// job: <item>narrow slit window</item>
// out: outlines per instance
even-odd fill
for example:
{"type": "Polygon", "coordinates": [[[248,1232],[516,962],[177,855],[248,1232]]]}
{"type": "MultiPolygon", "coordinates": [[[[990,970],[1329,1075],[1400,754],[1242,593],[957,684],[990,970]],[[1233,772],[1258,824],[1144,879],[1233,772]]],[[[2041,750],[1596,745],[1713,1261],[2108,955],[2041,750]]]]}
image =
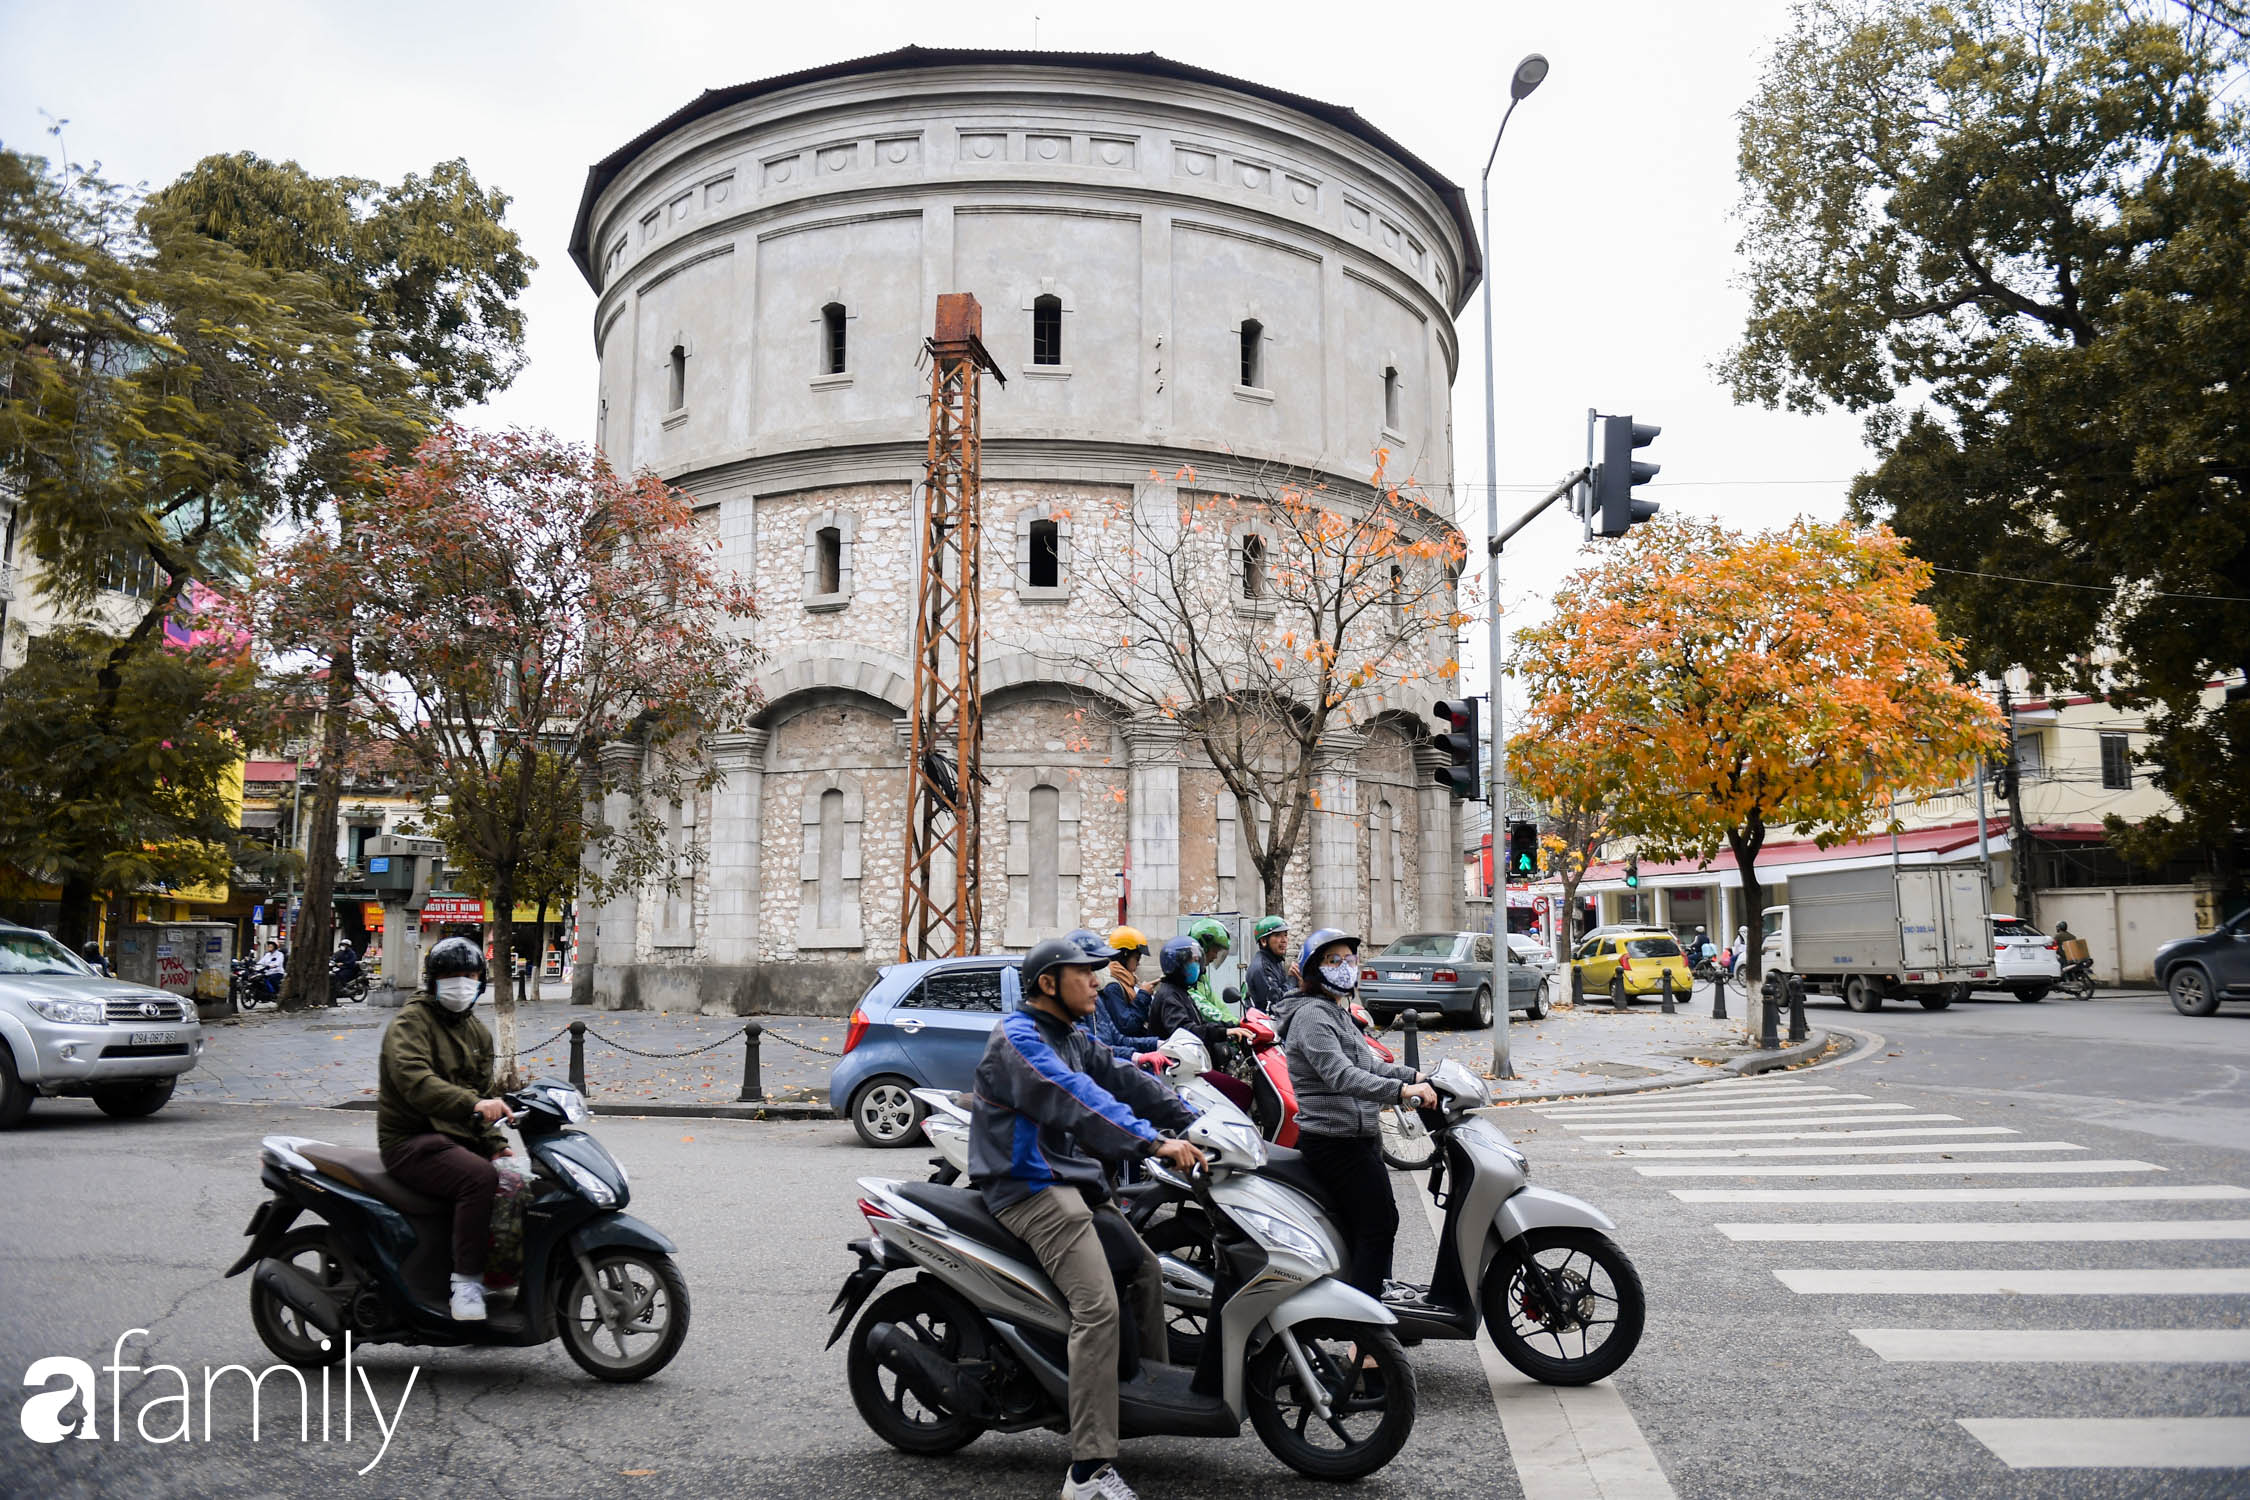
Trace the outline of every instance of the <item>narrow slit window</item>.
{"type": "Polygon", "coordinates": [[[1047,294],[1035,298],[1033,305],[1033,364],[1045,366],[1059,366],[1062,362],[1062,306],[1059,296],[1047,294]]]}
{"type": "Polygon", "coordinates": [[[1402,566],[1393,563],[1389,569],[1389,589],[1388,606],[1394,630],[1402,625],[1405,605],[1405,581],[1402,566]]]}
{"type": "Polygon", "coordinates": [[[1400,431],[1401,392],[1399,375],[1396,367],[1389,367],[1383,371],[1383,395],[1384,425],[1387,430],[1400,431]]]}
{"type": "Polygon", "coordinates": [[[668,410],[677,411],[685,405],[685,374],[687,354],[684,345],[675,344],[670,351],[668,359],[668,410]]]}
{"type": "Polygon", "coordinates": [[[1059,588],[1061,568],[1059,526],[1054,520],[1036,520],[1031,523],[1027,569],[1027,585],[1034,588],[1059,588]]]}
{"type": "Polygon", "coordinates": [[[816,566],[817,591],[825,596],[841,592],[841,532],[839,527],[823,527],[816,534],[817,561],[816,566]]]}
{"type": "Polygon", "coordinates": [[[823,335],[822,339],[823,373],[832,375],[847,373],[847,319],[845,306],[840,303],[829,303],[822,310],[823,335]]]}
{"type": "Polygon", "coordinates": [[[1266,549],[1264,539],[1254,534],[1243,536],[1241,543],[1242,593],[1246,600],[1260,600],[1266,597],[1267,586],[1266,567],[1266,549]]]}
{"type": "Polygon", "coordinates": [[[2099,738],[2102,787],[2108,790],[2129,790],[2132,786],[2131,758],[2128,736],[2122,733],[2102,733],[2099,738]]]}
{"type": "Polygon", "coordinates": [[[1240,328],[1240,384],[1249,388],[1263,388],[1263,366],[1262,355],[1263,333],[1262,323],[1255,319],[1244,321],[1240,328]]]}

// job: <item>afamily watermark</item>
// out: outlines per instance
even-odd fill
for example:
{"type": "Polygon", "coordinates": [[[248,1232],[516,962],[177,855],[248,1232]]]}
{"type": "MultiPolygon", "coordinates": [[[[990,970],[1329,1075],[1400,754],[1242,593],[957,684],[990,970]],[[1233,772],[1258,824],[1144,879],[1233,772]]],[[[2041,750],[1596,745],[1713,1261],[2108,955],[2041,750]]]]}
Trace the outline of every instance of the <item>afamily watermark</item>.
{"type": "MultiPolygon", "coordinates": [[[[108,1441],[138,1439],[155,1445],[198,1441],[193,1431],[193,1387],[185,1369],[171,1364],[137,1365],[123,1360],[126,1343],[149,1330],[135,1327],[118,1336],[104,1371],[108,1375],[108,1441]],[[126,1375],[137,1376],[131,1395],[141,1402],[129,1429],[122,1419],[126,1375]],[[157,1393],[140,1400],[153,1387],[157,1393]]],[[[340,1425],[332,1420],[331,1366],[320,1367],[317,1397],[318,1437],[313,1436],[316,1397],[306,1371],[280,1363],[255,1373],[240,1364],[203,1370],[201,1442],[213,1442],[213,1398],[232,1388],[232,1377],[240,1377],[250,1392],[249,1440],[261,1441],[265,1382],[277,1375],[277,1404],[295,1395],[301,1443],[338,1441],[354,1442],[354,1396],[351,1334],[345,1332],[341,1363],[343,1374],[340,1425]]],[[[73,1356],[48,1356],[33,1361],[22,1381],[36,1392],[24,1401],[19,1424],[32,1441],[49,1445],[69,1439],[102,1441],[95,1366],[73,1356]]],[[[398,1402],[387,1421],[366,1369],[356,1371],[381,1443],[373,1458],[356,1472],[363,1477],[381,1462],[400,1423],[420,1368],[410,1368],[398,1402]]],[[[277,1434],[286,1432],[285,1423],[277,1421],[277,1434]]]]}

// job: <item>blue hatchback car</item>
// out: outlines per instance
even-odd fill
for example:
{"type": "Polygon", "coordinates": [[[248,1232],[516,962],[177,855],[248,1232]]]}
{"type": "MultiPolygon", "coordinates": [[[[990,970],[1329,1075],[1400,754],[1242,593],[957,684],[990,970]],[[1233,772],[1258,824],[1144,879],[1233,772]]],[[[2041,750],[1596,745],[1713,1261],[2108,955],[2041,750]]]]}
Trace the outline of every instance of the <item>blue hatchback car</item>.
{"type": "Polygon", "coordinates": [[[1019,962],[1013,957],[974,956],[915,961],[886,967],[852,1012],[841,1058],[831,1071],[830,1105],[850,1120],[863,1142],[876,1147],[903,1147],[918,1143],[923,1107],[909,1092],[916,1087],[968,1091],[992,1027],[1020,1002],[1019,962]]]}

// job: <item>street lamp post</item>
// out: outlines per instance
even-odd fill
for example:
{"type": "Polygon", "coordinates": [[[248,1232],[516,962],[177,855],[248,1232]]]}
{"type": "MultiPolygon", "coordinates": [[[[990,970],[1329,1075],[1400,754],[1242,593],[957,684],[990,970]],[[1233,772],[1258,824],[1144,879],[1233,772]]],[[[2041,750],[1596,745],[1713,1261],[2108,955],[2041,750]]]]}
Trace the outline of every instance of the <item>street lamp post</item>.
{"type": "Polygon", "coordinates": [[[1499,592],[1500,553],[1497,472],[1495,361],[1493,342],[1493,245],[1489,219],[1489,177],[1507,124],[1517,106],[1542,83],[1550,68],[1544,56],[1533,52],[1518,62],[1510,81],[1510,102],[1497,129],[1480,184],[1480,224],[1484,261],[1483,315],[1486,416],[1489,670],[1491,706],[1492,764],[1488,806],[1493,877],[1493,965],[1490,981],[1495,1001],[1493,1072],[1499,1078],[1514,1078],[1510,1037],[1511,1012],[1507,973],[1506,871],[1502,865],[1508,786],[1505,752],[1501,661],[1503,640],[1499,592]]]}

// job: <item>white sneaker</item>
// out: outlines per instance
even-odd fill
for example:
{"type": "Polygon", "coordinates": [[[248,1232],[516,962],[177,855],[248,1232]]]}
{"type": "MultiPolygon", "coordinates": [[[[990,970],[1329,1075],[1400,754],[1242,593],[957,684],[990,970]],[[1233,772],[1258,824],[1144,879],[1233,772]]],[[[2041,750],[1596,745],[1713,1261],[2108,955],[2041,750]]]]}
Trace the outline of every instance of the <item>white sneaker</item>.
{"type": "Polygon", "coordinates": [[[1071,1480],[1068,1469],[1061,1490],[1061,1500],[1136,1500],[1135,1494],[1113,1464],[1106,1464],[1086,1481],[1071,1480]]]}
{"type": "Polygon", "coordinates": [[[456,1276],[451,1280],[450,1315],[454,1321],[484,1321],[487,1317],[484,1287],[481,1279],[456,1276]]]}

